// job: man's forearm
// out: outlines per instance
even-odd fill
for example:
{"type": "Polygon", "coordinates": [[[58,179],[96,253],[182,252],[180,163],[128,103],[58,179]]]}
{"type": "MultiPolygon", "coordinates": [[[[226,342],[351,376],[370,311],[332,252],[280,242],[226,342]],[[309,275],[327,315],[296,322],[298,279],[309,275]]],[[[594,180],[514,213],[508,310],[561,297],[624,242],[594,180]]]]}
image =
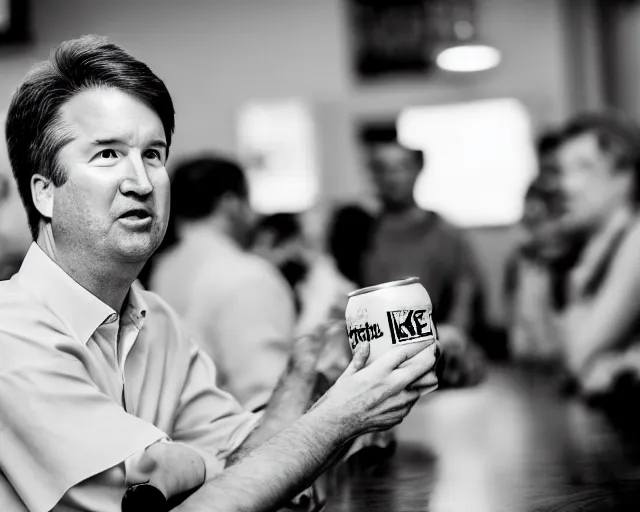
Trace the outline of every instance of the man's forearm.
{"type": "Polygon", "coordinates": [[[311,403],[317,379],[317,373],[312,365],[300,364],[292,357],[268,404],[260,424],[238,449],[227,459],[227,465],[234,464],[252,450],[277,434],[290,425],[306,412],[311,403]]]}
{"type": "Polygon", "coordinates": [[[231,512],[236,511],[257,512],[277,509],[309,485],[326,467],[328,462],[347,440],[340,425],[328,421],[317,409],[310,412],[257,448],[220,474],[210,480],[200,489],[174,510],[181,512],[231,512]]]}

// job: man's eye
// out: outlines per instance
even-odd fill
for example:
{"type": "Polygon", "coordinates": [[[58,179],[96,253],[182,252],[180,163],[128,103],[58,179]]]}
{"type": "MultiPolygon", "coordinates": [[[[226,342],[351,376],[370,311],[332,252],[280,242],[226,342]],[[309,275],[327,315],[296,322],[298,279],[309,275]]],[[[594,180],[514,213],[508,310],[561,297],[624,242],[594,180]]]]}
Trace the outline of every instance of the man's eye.
{"type": "Polygon", "coordinates": [[[145,152],[145,158],[152,159],[160,159],[160,152],[154,149],[150,149],[145,152]]]}
{"type": "Polygon", "coordinates": [[[117,154],[115,150],[111,149],[105,149],[100,152],[98,156],[101,158],[106,159],[110,159],[117,158],[117,154]]]}

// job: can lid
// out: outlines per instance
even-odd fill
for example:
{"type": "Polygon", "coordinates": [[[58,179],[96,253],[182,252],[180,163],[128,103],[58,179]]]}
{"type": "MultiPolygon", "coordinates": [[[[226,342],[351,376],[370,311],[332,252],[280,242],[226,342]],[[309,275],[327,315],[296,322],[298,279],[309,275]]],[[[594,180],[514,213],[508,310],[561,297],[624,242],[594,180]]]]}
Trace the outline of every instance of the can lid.
{"type": "Polygon", "coordinates": [[[380,284],[356,290],[348,294],[349,298],[360,295],[368,293],[382,289],[400,286],[417,283],[421,280],[417,277],[411,277],[404,279],[380,284]]]}

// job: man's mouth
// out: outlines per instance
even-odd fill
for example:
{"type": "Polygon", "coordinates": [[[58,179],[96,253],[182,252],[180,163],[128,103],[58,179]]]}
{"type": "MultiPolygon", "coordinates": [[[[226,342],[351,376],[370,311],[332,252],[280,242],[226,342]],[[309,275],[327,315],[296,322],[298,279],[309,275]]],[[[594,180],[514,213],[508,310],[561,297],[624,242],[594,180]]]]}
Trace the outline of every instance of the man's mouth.
{"type": "Polygon", "coordinates": [[[150,213],[143,209],[135,209],[131,210],[120,216],[120,218],[124,219],[133,220],[144,220],[151,217],[150,213]]]}

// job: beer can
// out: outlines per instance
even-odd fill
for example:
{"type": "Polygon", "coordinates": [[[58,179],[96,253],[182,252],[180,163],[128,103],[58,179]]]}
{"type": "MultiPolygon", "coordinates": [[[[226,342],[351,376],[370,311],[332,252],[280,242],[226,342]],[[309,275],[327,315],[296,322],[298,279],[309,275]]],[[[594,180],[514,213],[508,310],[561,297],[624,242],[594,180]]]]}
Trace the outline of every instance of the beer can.
{"type": "MultiPolygon", "coordinates": [[[[433,310],[432,303],[427,291],[420,283],[417,276],[405,279],[381,284],[357,290],[350,293],[345,315],[350,346],[353,353],[359,343],[366,341],[370,342],[370,351],[369,362],[376,360],[383,354],[395,347],[413,343],[424,343],[425,347],[437,341],[437,331],[432,315],[433,310]]],[[[418,382],[415,387],[420,387],[418,382]]]]}

